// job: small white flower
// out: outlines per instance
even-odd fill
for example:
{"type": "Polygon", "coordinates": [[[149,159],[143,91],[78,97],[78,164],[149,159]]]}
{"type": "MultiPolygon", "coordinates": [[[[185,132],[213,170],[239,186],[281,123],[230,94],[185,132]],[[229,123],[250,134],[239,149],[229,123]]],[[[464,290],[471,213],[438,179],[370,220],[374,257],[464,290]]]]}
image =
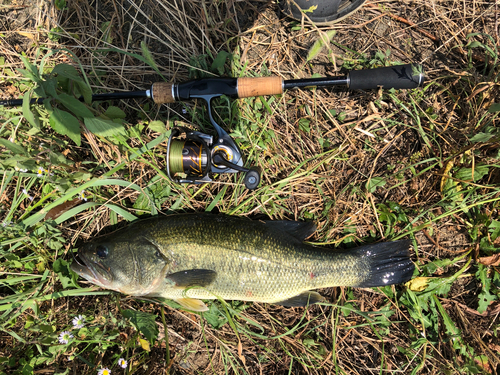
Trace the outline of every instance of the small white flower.
{"type": "Polygon", "coordinates": [[[111,373],[111,371],[107,368],[103,368],[98,371],[98,375],[110,375],[111,373]]]}
{"type": "Polygon", "coordinates": [[[19,169],[19,171],[24,173],[28,171],[28,169],[19,169]]]}
{"type": "Polygon", "coordinates": [[[128,363],[124,358],[120,358],[118,361],[118,365],[122,368],[124,369],[126,368],[128,363]]]}
{"type": "Polygon", "coordinates": [[[85,320],[84,316],[80,315],[79,315],[72,320],[72,325],[73,323],[74,328],[83,328],[85,324],[85,320]]]}
{"type": "Polygon", "coordinates": [[[29,192],[25,189],[22,190],[22,191],[24,195],[26,195],[29,200],[32,201],[35,199],[27,193],[29,192]]]}
{"type": "Polygon", "coordinates": [[[63,331],[59,336],[59,342],[62,344],[68,344],[69,340],[73,338],[74,336],[68,331],[63,331]]]}
{"type": "Polygon", "coordinates": [[[182,112],[183,114],[187,114],[187,110],[184,108],[182,108],[182,112]]]}
{"type": "Polygon", "coordinates": [[[37,171],[37,175],[38,177],[42,177],[44,173],[45,172],[49,172],[42,167],[39,167],[37,171]]]}
{"type": "Polygon", "coordinates": [[[87,201],[87,197],[85,195],[85,190],[82,190],[79,194],[79,199],[82,200],[87,201]]]}

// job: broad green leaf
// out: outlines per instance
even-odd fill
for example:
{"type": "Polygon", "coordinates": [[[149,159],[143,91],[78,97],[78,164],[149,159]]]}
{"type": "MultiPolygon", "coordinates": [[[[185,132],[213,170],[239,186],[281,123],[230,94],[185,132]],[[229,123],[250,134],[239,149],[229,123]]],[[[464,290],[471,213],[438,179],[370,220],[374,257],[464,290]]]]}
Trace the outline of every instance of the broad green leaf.
{"type": "Polygon", "coordinates": [[[225,74],[224,73],[224,66],[228,57],[232,55],[228,52],[224,51],[220,51],[217,55],[213,62],[211,66],[211,70],[212,72],[216,72],[221,75],[225,74]]]}
{"type": "Polygon", "coordinates": [[[126,135],[125,128],[120,124],[114,122],[110,120],[106,120],[98,117],[94,117],[90,118],[85,118],[84,123],[88,130],[97,135],[105,137],[116,136],[120,135],[124,136],[126,135]]]}
{"type": "Polygon", "coordinates": [[[23,98],[23,102],[22,107],[23,115],[29,123],[29,124],[35,128],[39,129],[40,125],[38,120],[34,115],[30,108],[30,103],[31,95],[28,93],[26,93],[23,98]]]}
{"type": "Polygon", "coordinates": [[[215,304],[211,304],[209,311],[203,312],[203,316],[206,320],[214,329],[218,329],[228,322],[228,320],[226,316],[220,312],[220,311],[215,304]]]}
{"type": "Polygon", "coordinates": [[[472,168],[462,168],[458,171],[455,173],[454,177],[460,180],[468,181],[472,179],[473,181],[477,181],[481,179],[483,177],[488,174],[490,168],[486,165],[476,165],[474,169],[474,174],[472,177],[472,168]]]}
{"type": "Polygon", "coordinates": [[[126,117],[126,115],[124,111],[119,108],[114,106],[110,106],[106,111],[104,115],[111,119],[115,119],[117,118],[122,119],[126,117]]]}
{"type": "Polygon", "coordinates": [[[478,271],[476,272],[476,276],[480,281],[482,285],[482,289],[478,296],[478,306],[477,310],[480,314],[484,313],[492,301],[496,300],[497,298],[495,295],[490,293],[491,283],[491,279],[488,274],[489,267],[479,263],[478,267],[478,271]]]}
{"type": "Polygon", "coordinates": [[[366,189],[371,193],[376,192],[374,191],[378,188],[376,187],[382,187],[386,185],[386,180],[382,177],[373,177],[368,181],[366,185],[366,189]]]}
{"type": "MultiPolygon", "coordinates": [[[[50,96],[57,99],[58,95],[56,91],[57,83],[57,79],[53,78],[51,78],[41,83],[41,87],[43,88],[44,93],[45,93],[49,96],[50,96]]],[[[46,95],[41,96],[45,98],[46,95]]]]}
{"type": "Polygon", "coordinates": [[[58,277],[62,285],[66,290],[69,286],[78,287],[76,282],[76,278],[74,273],[70,271],[69,262],[59,257],[53,264],[53,269],[58,275],[58,277]]]}
{"type": "Polygon", "coordinates": [[[52,71],[52,74],[57,74],[72,80],[77,81],[81,81],[82,79],[79,74],[79,73],[76,68],[68,64],[57,64],[52,71]]]}
{"type": "Polygon", "coordinates": [[[78,119],[69,113],[65,111],[55,108],[51,114],[50,113],[49,122],[50,126],[58,133],[70,137],[79,147],[81,144],[80,123],[78,119]]]}
{"type": "Polygon", "coordinates": [[[29,59],[21,54],[19,56],[25,66],[27,70],[20,69],[16,69],[19,71],[26,74],[25,76],[35,82],[39,83],[42,81],[41,80],[37,67],[29,61],[29,59]]]}
{"type": "Polygon", "coordinates": [[[493,134],[480,132],[473,136],[470,140],[470,142],[474,143],[481,142],[486,142],[490,140],[490,139],[495,136],[493,134]]]}
{"type": "Polygon", "coordinates": [[[317,57],[319,54],[327,44],[329,44],[332,38],[336,33],[336,30],[330,30],[325,33],[321,33],[316,41],[310,49],[307,57],[307,61],[309,61],[317,57]]]}
{"type": "Polygon", "coordinates": [[[488,110],[489,113],[499,112],[500,110],[500,103],[495,103],[493,104],[492,104],[488,110]]]}
{"type": "Polygon", "coordinates": [[[137,197],[134,203],[133,208],[137,210],[139,210],[150,211],[152,206],[151,200],[150,199],[146,194],[142,193],[137,196],[137,197]]]}
{"type": "Polygon", "coordinates": [[[70,111],[75,115],[81,118],[93,117],[93,114],[89,108],[85,104],[81,102],[77,99],[65,93],[60,93],[57,99],[70,111]]]}
{"type": "Polygon", "coordinates": [[[0,145],[5,147],[13,153],[16,154],[28,155],[27,151],[23,147],[8,140],[1,138],[0,139],[0,145]]]}
{"type": "Polygon", "coordinates": [[[122,311],[123,316],[129,319],[132,325],[146,337],[151,344],[158,337],[159,331],[158,327],[155,321],[156,316],[155,315],[133,310],[129,309],[122,311]]]}
{"type": "Polygon", "coordinates": [[[87,83],[82,80],[78,81],[76,81],[77,87],[78,85],[79,90],[82,95],[84,99],[85,103],[90,104],[92,101],[92,92],[91,88],[87,85],[87,83]]]}
{"type": "Polygon", "coordinates": [[[151,123],[150,121],[148,128],[153,131],[160,133],[162,133],[166,131],[166,129],[165,124],[161,121],[152,121],[151,123]]]}

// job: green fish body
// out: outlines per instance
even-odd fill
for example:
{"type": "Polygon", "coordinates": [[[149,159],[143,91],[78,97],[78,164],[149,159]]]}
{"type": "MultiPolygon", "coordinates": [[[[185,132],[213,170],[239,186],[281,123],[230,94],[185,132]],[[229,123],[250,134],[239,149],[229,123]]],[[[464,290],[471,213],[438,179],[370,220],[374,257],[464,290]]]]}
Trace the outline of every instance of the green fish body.
{"type": "Polygon", "coordinates": [[[414,266],[408,255],[409,241],[403,241],[380,243],[343,251],[317,247],[303,243],[304,239],[311,235],[315,229],[314,224],[288,221],[255,221],[229,216],[206,214],[186,214],[153,218],[137,222],[124,229],[84,245],[78,252],[80,261],[72,264],[73,271],[97,285],[135,296],[161,297],[171,299],[192,310],[203,311],[207,308],[199,299],[213,299],[238,300],[277,303],[286,306],[303,306],[321,301],[322,297],[311,289],[335,286],[351,286],[360,287],[383,286],[404,282],[412,277],[414,266]]]}

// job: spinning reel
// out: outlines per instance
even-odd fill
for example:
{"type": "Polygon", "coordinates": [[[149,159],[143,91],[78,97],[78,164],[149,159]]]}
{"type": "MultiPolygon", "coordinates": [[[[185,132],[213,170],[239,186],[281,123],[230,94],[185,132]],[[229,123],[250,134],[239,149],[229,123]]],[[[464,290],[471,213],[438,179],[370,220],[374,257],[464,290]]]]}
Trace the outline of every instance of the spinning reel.
{"type": "Polygon", "coordinates": [[[243,167],[243,162],[239,148],[225,131],[216,125],[218,136],[215,143],[212,136],[196,131],[190,131],[181,127],[174,128],[168,140],[166,159],[167,176],[174,182],[179,183],[191,183],[198,184],[211,182],[210,173],[230,173],[245,172],[244,182],[246,189],[253,190],[260,184],[260,172],[255,168],[247,168],[243,167]],[[179,138],[184,134],[184,139],[179,138]]]}

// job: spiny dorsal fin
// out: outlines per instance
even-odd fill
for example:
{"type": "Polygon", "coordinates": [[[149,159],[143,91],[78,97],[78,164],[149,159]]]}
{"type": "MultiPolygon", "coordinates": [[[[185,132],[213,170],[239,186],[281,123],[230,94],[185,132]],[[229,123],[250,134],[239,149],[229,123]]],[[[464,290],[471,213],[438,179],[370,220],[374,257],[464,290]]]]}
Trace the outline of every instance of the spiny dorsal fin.
{"type": "Polygon", "coordinates": [[[216,271],[205,269],[194,269],[190,270],[187,270],[174,273],[166,276],[167,281],[175,287],[184,288],[196,286],[205,287],[211,284],[215,279],[217,275],[216,271]]]}
{"type": "Polygon", "coordinates": [[[296,239],[302,242],[316,231],[316,225],[312,222],[285,221],[266,221],[265,224],[273,230],[278,230],[286,233],[296,239]]]}
{"type": "Polygon", "coordinates": [[[283,301],[277,302],[275,304],[287,307],[301,307],[314,304],[320,302],[322,302],[325,298],[318,293],[313,291],[307,291],[298,295],[283,301]]]}

